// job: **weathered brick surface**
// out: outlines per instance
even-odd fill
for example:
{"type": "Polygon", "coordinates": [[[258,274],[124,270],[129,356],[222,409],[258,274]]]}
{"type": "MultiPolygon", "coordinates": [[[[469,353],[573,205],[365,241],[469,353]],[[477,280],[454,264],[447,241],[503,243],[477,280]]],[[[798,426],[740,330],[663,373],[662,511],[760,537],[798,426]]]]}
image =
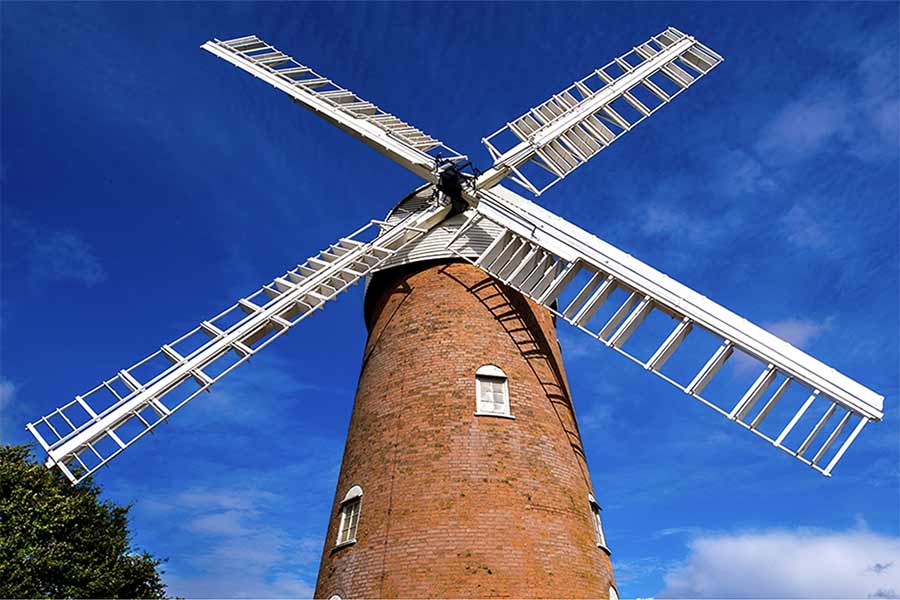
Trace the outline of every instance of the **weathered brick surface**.
{"type": "Polygon", "coordinates": [[[614,576],[606,553],[597,547],[588,501],[591,485],[550,313],[465,263],[418,263],[379,274],[372,282],[367,297],[369,335],[316,589],[316,597],[520,597],[606,597],[614,576]],[[515,419],[475,416],[475,371],[484,364],[496,364],[508,374],[511,411],[515,419]],[[335,550],[340,502],[353,484],[363,488],[357,543],[335,550]]]}

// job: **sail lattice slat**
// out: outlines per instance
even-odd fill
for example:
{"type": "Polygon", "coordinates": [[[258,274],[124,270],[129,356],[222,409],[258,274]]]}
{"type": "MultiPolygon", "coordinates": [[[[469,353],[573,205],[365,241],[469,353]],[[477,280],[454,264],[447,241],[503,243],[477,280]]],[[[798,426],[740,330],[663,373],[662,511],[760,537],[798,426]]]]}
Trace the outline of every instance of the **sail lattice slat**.
{"type": "Polygon", "coordinates": [[[157,351],[26,427],[48,453],[48,466],[58,466],[74,484],[88,476],[152,430],[193,399],[349,287],[381,265],[389,258],[443,219],[449,208],[430,205],[395,224],[373,221],[266,285],[157,351]]]}
{"type": "MultiPolygon", "coordinates": [[[[867,422],[881,419],[883,398],[798,349],[624,253],[500,186],[481,194],[478,215],[503,228],[479,258],[466,260],[542,305],[572,325],[823,474],[828,476],[867,422]],[[640,336],[648,321],[653,321],[659,332],[652,344],[630,345],[631,338],[640,336]],[[691,369],[669,370],[671,363],[688,363],[693,360],[691,369]],[[752,376],[742,384],[740,374],[752,376]],[[692,346],[695,339],[706,345],[692,346]]],[[[478,224],[474,218],[466,226],[478,224]]]]}
{"type": "Polygon", "coordinates": [[[538,196],[684,91],[721,62],[723,58],[694,39],[673,28],[669,28],[578,81],[506,125],[482,141],[495,160],[493,169],[481,178],[480,185],[487,189],[507,176],[538,196]],[[540,168],[528,176],[523,170],[529,163],[540,168]]]}
{"type": "Polygon", "coordinates": [[[429,180],[437,157],[452,161],[465,160],[464,156],[445,145],[439,140],[362,98],[255,36],[247,36],[228,40],[212,40],[201,46],[206,50],[280,89],[300,104],[346,130],[366,143],[429,180]]]}

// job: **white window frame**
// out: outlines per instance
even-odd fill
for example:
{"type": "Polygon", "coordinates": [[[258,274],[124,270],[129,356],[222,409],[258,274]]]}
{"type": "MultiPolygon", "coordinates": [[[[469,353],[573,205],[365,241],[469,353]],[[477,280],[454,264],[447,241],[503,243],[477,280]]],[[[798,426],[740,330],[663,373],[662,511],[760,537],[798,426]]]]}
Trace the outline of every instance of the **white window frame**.
{"type": "Polygon", "coordinates": [[[362,489],[357,485],[353,485],[341,501],[339,526],[337,532],[335,548],[340,547],[356,543],[359,523],[361,515],[361,499],[363,494],[362,489]],[[355,522],[348,524],[348,518],[352,518],[354,505],[356,507],[355,522]],[[350,536],[350,530],[354,535],[350,536]]]}
{"type": "Polygon", "coordinates": [[[601,507],[592,494],[588,494],[588,499],[591,510],[592,521],[595,532],[597,547],[602,549],[608,554],[612,554],[607,544],[605,534],[603,530],[601,514],[601,507]]]}
{"type": "Polygon", "coordinates": [[[476,409],[474,414],[480,416],[488,416],[509,418],[513,419],[515,418],[510,412],[509,388],[507,375],[498,367],[494,365],[485,365],[476,370],[476,409]],[[501,380],[503,404],[500,411],[493,410],[494,403],[482,403],[482,385],[486,380],[490,380],[494,381],[501,380]]]}

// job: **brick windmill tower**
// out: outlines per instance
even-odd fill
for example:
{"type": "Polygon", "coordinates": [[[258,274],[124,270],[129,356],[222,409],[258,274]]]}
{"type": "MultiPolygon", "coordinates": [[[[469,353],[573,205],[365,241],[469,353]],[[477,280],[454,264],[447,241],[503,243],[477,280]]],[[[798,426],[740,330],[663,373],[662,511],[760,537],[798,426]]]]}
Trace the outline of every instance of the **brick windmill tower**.
{"type": "Polygon", "coordinates": [[[883,397],[620,250],[499,184],[508,178],[538,196],[719,65],[721,57],[691,37],[671,27],[575,83],[483,140],[495,162],[481,173],[460,154],[253,36],[205,43],[203,48],[288,94],[295,101],[427,180],[425,185],[403,200],[384,221],[374,220],[172,342],[27,427],[48,453],[47,463],[77,483],[168,419],[180,408],[362,278],[367,282],[365,313],[369,336],[316,589],[317,596],[332,598],[387,596],[490,596],[617,597],[596,492],[591,483],[555,332],[556,322],[565,321],[827,477],[867,423],[883,418],[883,397]],[[757,367],[747,385],[737,385],[723,368],[734,354],[742,355],[741,371],[757,367]]]}
{"type": "MultiPolygon", "coordinates": [[[[490,222],[469,230],[447,246],[466,219],[459,213],[403,249],[373,275],[366,290],[365,313],[369,335],[316,590],[317,597],[527,596],[601,597],[615,590],[595,492],[592,488],[556,336],[554,318],[548,310],[458,257],[476,259],[502,231],[490,222]]],[[[431,200],[433,188],[429,185],[402,201],[387,219],[391,224],[424,208],[431,200]]]]}

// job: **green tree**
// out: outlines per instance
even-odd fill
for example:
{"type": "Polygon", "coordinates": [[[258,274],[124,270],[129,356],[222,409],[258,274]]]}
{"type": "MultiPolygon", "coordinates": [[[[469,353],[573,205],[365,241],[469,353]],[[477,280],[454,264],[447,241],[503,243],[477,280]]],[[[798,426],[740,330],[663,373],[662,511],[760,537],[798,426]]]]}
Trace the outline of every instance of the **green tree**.
{"type": "Polygon", "coordinates": [[[99,498],[100,488],[89,479],[74,487],[56,469],[50,470],[35,462],[29,446],[1,446],[0,451],[0,598],[165,598],[165,588],[158,568],[162,561],[131,546],[127,517],[129,509],[99,498]]]}

